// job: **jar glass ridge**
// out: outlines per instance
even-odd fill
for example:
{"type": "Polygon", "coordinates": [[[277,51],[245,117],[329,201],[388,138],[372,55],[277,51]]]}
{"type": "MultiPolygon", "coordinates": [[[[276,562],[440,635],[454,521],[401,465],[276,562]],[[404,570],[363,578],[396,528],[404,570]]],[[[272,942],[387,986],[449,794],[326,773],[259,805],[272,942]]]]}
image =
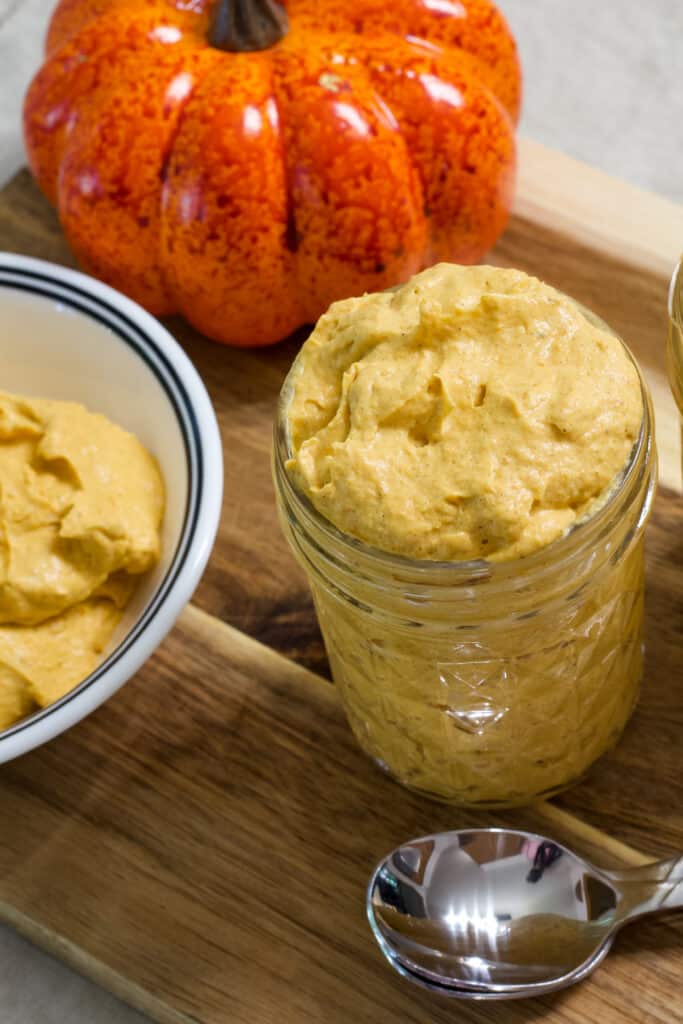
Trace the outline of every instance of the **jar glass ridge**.
{"type": "Polygon", "coordinates": [[[669,325],[667,351],[668,372],[671,389],[682,418],[681,444],[682,450],[682,467],[683,465],[683,260],[681,260],[672,277],[668,303],[669,317],[669,325]]]}
{"type": "Polygon", "coordinates": [[[333,675],[357,740],[367,753],[402,784],[440,800],[471,806],[510,806],[546,796],[573,783],[618,739],[634,707],[642,673],[643,531],[653,498],[656,476],[652,406],[640,372],[644,414],[640,434],[623,473],[602,506],[558,540],[526,558],[497,563],[416,561],[381,551],[343,533],[321,515],[293,483],[285,468],[290,452],[287,423],[291,375],[283,385],[275,428],[273,467],[278,506],[285,535],[308,576],[333,675]]]}

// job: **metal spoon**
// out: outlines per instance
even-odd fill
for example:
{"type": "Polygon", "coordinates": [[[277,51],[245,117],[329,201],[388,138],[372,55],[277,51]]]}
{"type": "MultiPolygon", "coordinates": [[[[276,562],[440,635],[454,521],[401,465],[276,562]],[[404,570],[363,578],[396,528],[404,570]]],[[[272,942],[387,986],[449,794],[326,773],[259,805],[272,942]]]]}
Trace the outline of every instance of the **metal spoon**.
{"type": "Polygon", "coordinates": [[[604,871],[592,866],[562,845],[533,833],[500,829],[451,831],[415,839],[392,852],[376,866],[366,895],[369,923],[383,953],[400,974],[429,989],[460,998],[497,999],[535,996],[565,987],[586,977],[605,958],[618,928],[636,917],[660,910],[683,908],[683,857],[626,870],[604,871]]]}

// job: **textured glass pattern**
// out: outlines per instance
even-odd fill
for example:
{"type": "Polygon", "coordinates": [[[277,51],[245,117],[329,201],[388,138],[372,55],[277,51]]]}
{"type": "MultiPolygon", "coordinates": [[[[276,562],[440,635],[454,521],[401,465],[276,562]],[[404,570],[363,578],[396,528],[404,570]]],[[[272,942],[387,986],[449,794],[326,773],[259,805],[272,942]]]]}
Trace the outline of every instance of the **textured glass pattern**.
{"type": "Polygon", "coordinates": [[[352,602],[316,581],[312,587],[333,673],[355,734],[362,747],[395,778],[407,786],[448,801],[464,804],[515,804],[561,789],[581,776],[620,736],[636,701],[642,665],[643,545],[639,539],[623,559],[610,560],[600,573],[554,607],[520,617],[500,617],[477,625],[394,618],[391,622],[366,605],[352,602]]]}

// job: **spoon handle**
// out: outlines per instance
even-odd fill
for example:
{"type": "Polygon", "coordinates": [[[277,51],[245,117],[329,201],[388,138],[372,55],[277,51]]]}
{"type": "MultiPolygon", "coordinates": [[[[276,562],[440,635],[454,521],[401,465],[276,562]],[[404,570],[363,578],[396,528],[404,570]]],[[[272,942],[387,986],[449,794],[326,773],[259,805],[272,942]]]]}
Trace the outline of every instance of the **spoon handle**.
{"type": "Polygon", "coordinates": [[[621,897],[621,919],[625,921],[651,912],[683,908],[683,856],[664,861],[657,862],[637,868],[610,872],[610,878],[618,887],[621,897]]]}

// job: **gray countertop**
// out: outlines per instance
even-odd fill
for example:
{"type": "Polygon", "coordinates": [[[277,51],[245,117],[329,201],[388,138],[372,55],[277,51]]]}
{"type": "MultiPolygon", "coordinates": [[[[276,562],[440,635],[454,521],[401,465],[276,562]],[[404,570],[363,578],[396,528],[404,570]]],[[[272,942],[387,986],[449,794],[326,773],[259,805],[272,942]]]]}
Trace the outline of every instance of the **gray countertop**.
{"type": "MultiPolygon", "coordinates": [[[[522,126],[523,133],[641,186],[683,202],[683,96],[678,55],[683,34],[683,5],[680,0],[650,0],[645,4],[635,4],[630,0],[537,0],[499,0],[519,40],[525,73],[525,105],[522,126]]],[[[2,1024],[141,1024],[143,1018],[5,928],[0,927],[0,1001],[2,1024]]],[[[3,88],[0,92],[0,184],[24,162],[19,125],[22,95],[39,61],[44,27],[53,4],[50,0],[0,0],[0,63],[3,69],[3,88]]]]}

